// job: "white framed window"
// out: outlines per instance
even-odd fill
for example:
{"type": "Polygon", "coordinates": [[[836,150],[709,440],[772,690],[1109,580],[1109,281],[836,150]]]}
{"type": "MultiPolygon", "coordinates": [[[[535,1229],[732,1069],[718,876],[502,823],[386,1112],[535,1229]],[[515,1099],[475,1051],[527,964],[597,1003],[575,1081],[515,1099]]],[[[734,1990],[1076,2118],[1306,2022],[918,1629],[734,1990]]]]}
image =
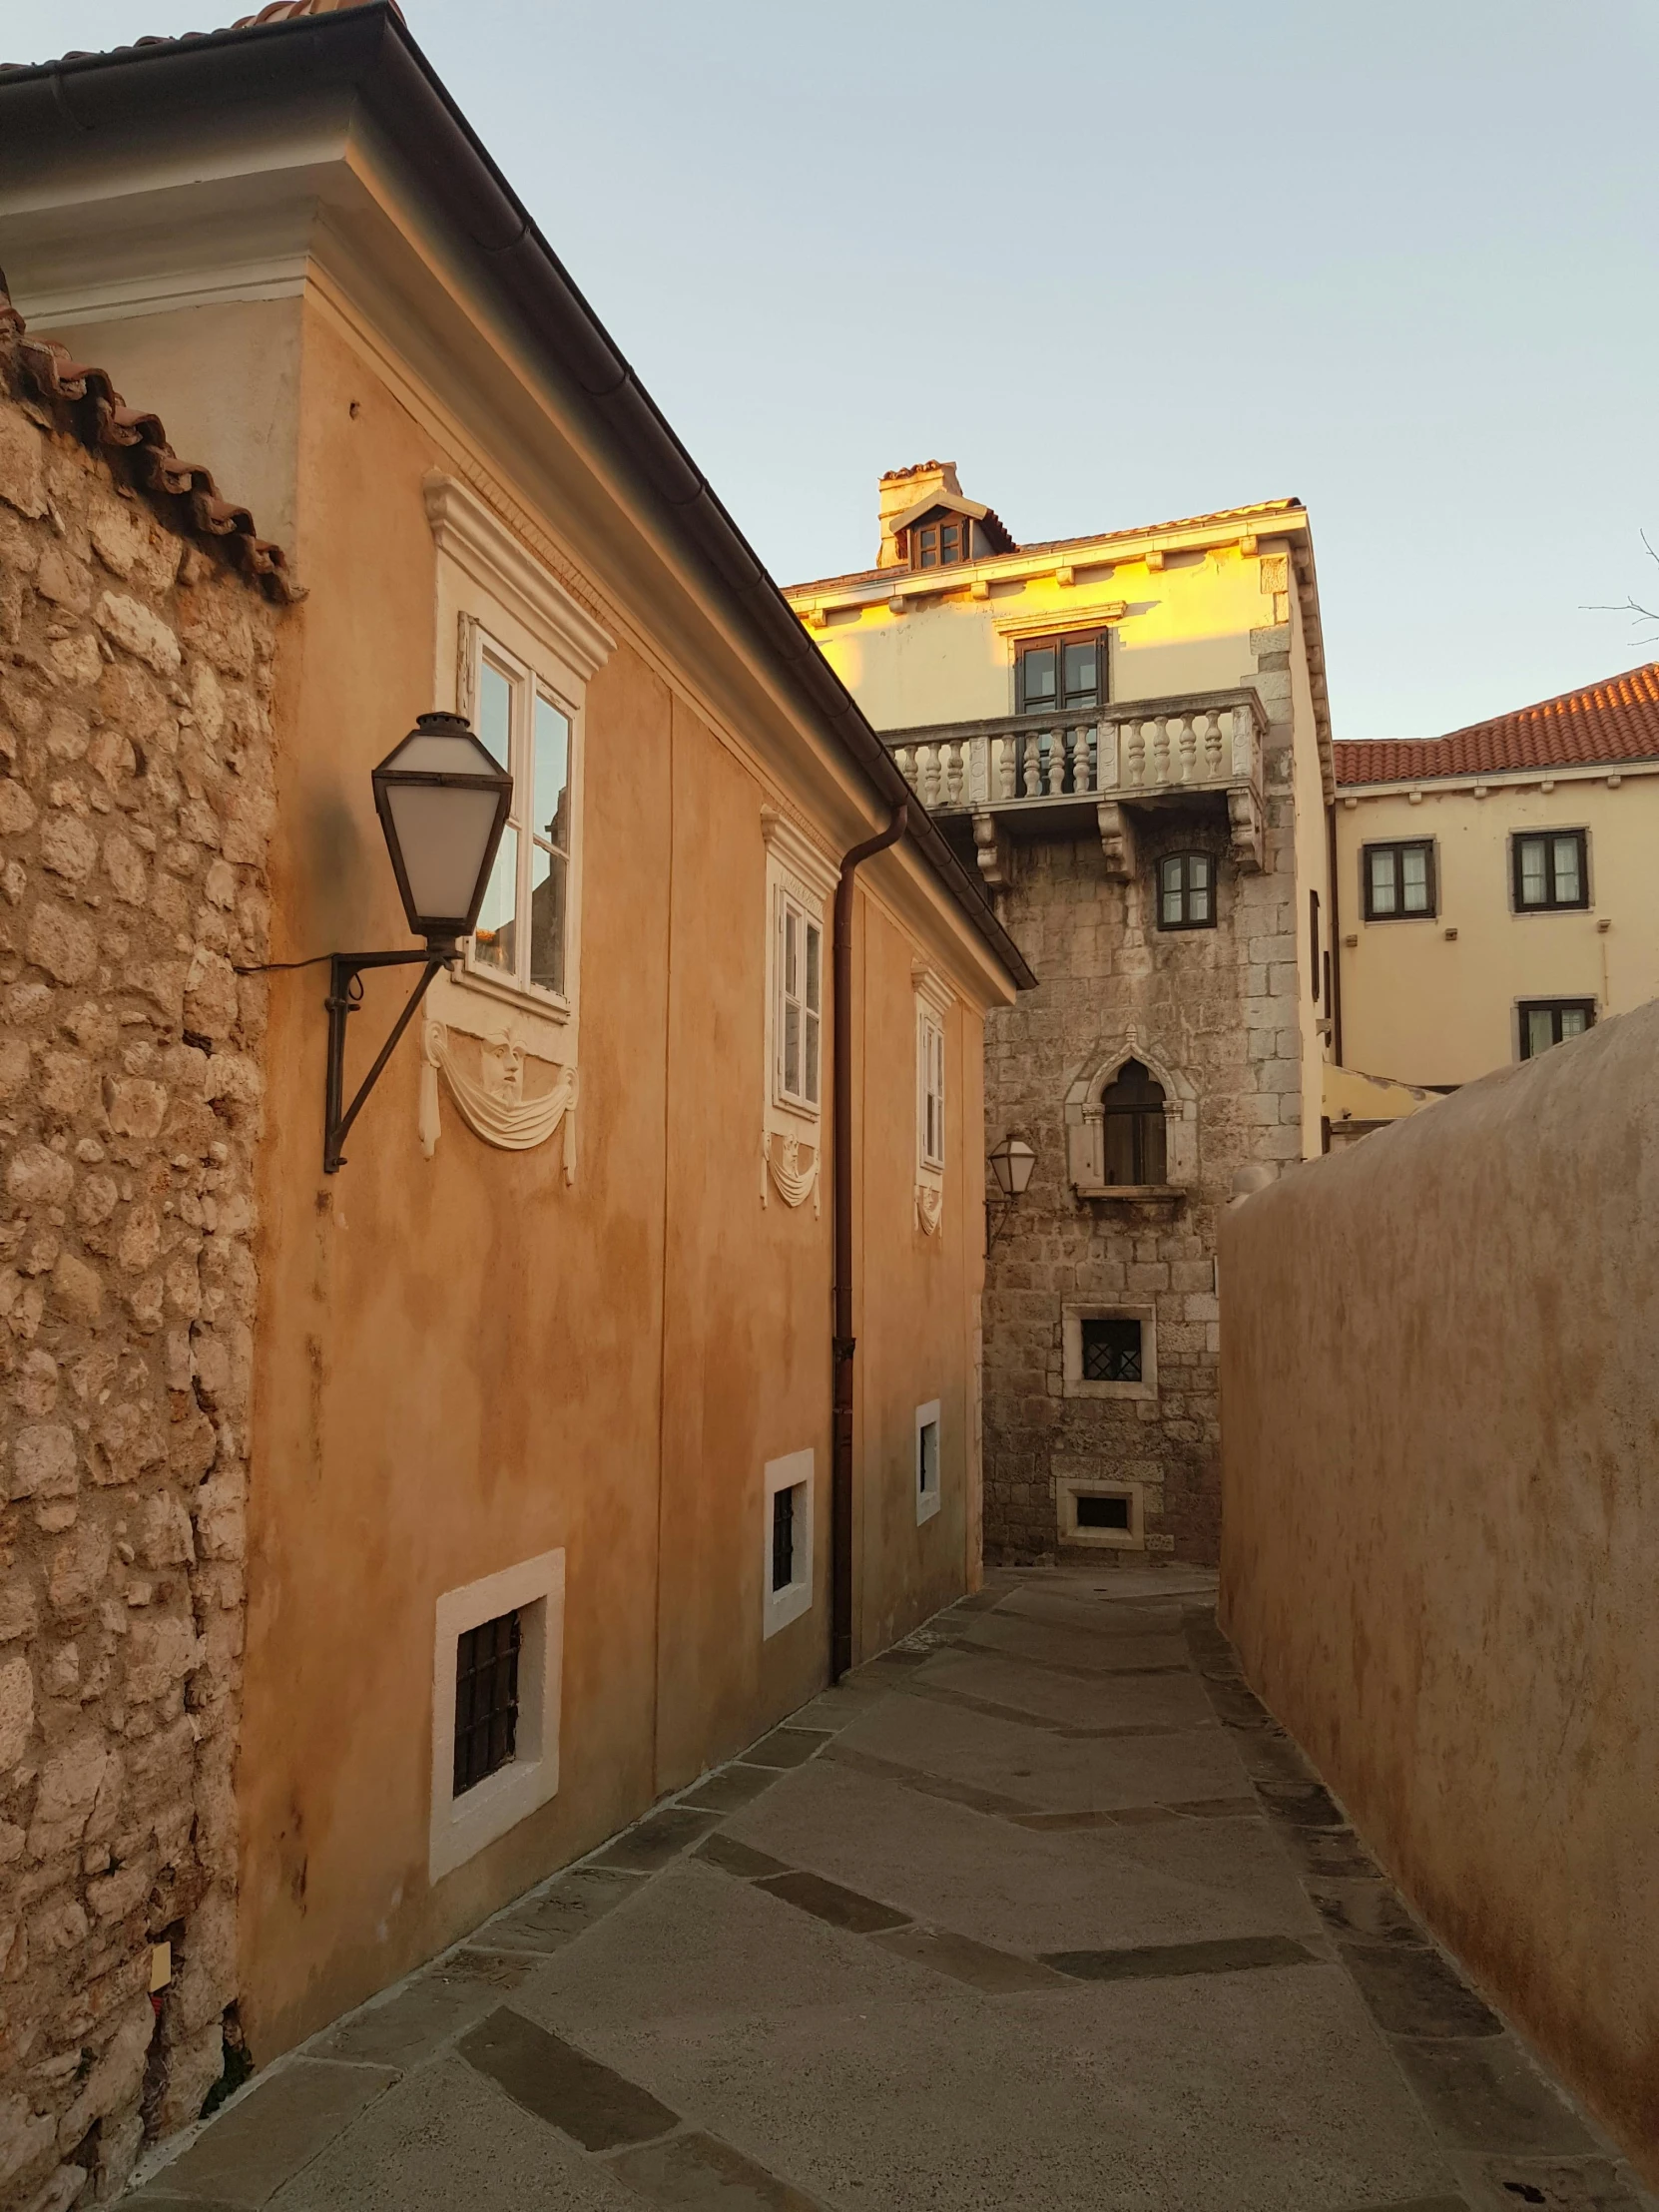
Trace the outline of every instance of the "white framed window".
{"type": "Polygon", "coordinates": [[[433,1656],[431,1774],[428,1875],[434,1885],[555,1796],[558,1788],[565,1556],[561,1547],[441,1595],[436,1604],[433,1656]]]}
{"type": "Polygon", "coordinates": [[[577,710],[544,678],[475,622],[464,650],[472,655],[473,724],[484,745],[513,775],[513,803],[465,962],[470,970],[566,1008],[573,848],[573,779],[577,710]]]}
{"type": "Polygon", "coordinates": [[[915,1096],[916,1138],[915,1198],[916,1226],[927,1237],[936,1233],[942,1218],[946,1156],[946,1086],[945,1073],[947,1017],[954,998],[948,985],[923,960],[914,959],[911,970],[915,999],[915,1096]]]}
{"type": "Polygon", "coordinates": [[[765,1463],[763,1495],[763,1640],[768,1639],[812,1609],[814,1590],[815,1453],[810,1446],[765,1463]]]}
{"type": "Polygon", "coordinates": [[[824,935],[821,913],[817,917],[799,895],[781,883],[776,890],[776,940],[774,950],[775,1005],[773,1028],[775,1055],[775,1102],[817,1115],[821,1101],[824,935]]]}
{"type": "Polygon", "coordinates": [[[923,1003],[919,1008],[917,1026],[918,1135],[919,1158],[921,1166],[942,1169],[944,1162],[944,1030],[942,1020],[932,1007],[923,1003]]]}
{"type": "Polygon", "coordinates": [[[914,1469],[916,1520],[918,1525],[930,1519],[938,1512],[940,1504],[940,1463],[941,1441],[940,1401],[935,1399],[916,1407],[914,1469]]]}

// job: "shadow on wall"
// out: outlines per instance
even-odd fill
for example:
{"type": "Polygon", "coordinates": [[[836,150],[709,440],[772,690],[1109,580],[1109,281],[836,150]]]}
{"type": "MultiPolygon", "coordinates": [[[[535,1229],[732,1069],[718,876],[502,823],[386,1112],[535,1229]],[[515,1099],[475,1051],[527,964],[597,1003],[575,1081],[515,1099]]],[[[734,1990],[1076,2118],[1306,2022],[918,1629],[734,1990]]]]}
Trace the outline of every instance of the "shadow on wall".
{"type": "Polygon", "coordinates": [[[1341,1153],[1300,1167],[1230,1211],[1222,1234],[1223,1617],[1254,1687],[1300,1741],[1421,1915],[1654,2177],[1659,2177],[1659,1841],[1653,1778],[1659,1771],[1659,1003],[1652,1003],[1518,1068],[1499,1072],[1341,1153]]]}

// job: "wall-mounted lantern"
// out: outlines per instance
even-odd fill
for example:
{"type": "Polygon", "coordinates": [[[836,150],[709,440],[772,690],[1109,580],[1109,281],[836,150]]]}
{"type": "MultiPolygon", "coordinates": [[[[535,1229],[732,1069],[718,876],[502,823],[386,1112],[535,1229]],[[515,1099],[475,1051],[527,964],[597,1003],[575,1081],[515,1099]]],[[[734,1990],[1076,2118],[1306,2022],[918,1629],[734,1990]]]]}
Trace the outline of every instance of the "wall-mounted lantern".
{"type": "Polygon", "coordinates": [[[425,939],[425,949],[330,955],[323,1172],[331,1175],[344,1163],[341,1145],[433,979],[474,927],[511,806],[512,780],[459,716],[441,711],[419,715],[416,728],[371,772],[375,804],[411,932],[425,939]],[[351,1103],[343,1107],[344,1053],[347,1018],[362,1001],[361,973],[366,969],[424,962],[422,975],[351,1103]]]}
{"type": "Polygon", "coordinates": [[[987,1238],[987,1254],[1006,1228],[1015,1204],[1026,1193],[1038,1157],[1033,1148],[1022,1137],[1010,1133],[989,1153],[988,1162],[1002,1201],[987,1238]]]}

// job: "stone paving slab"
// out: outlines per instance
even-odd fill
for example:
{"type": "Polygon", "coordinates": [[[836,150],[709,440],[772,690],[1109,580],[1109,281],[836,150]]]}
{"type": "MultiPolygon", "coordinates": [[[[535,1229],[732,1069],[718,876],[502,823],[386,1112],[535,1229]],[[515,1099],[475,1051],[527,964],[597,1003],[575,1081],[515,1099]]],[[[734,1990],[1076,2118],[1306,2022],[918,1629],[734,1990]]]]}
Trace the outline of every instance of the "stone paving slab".
{"type": "Polygon", "coordinates": [[[1192,1569],[1003,1574],[778,1729],[250,2084],[130,2200],[155,2212],[610,2212],[648,2204],[667,2212],[1656,2212],[1653,2202],[1406,1913],[1301,1754],[1248,1689],[1210,1611],[1212,1582],[1192,1569]]]}

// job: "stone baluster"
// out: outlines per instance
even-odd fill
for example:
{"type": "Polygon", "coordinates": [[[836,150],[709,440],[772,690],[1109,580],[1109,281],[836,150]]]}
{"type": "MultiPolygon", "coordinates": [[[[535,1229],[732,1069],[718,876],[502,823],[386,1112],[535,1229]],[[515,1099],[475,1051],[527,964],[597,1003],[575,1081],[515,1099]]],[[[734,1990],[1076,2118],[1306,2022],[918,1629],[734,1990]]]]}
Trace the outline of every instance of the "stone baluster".
{"type": "Polygon", "coordinates": [[[944,749],[946,758],[946,801],[953,806],[960,805],[964,797],[967,772],[967,742],[963,740],[953,745],[947,744],[944,749]]]}
{"type": "Polygon", "coordinates": [[[1101,721],[1097,732],[1096,790],[1103,793],[1116,790],[1120,783],[1119,754],[1120,728],[1115,722],[1101,721]]]}
{"type": "Polygon", "coordinates": [[[994,756],[994,792],[998,799],[1010,801],[1016,796],[1017,738],[1010,736],[992,740],[994,756]]]}
{"type": "Polygon", "coordinates": [[[1199,720],[1203,749],[1204,764],[1203,773],[1207,780],[1218,780],[1223,774],[1223,736],[1218,716],[1206,713],[1199,720]]]}
{"type": "Polygon", "coordinates": [[[1063,794],[1065,777],[1065,732],[1063,726],[1049,732],[1049,750],[1047,778],[1049,796],[1059,796],[1063,794]]]}
{"type": "Polygon", "coordinates": [[[1192,717],[1172,718],[1172,729],[1179,745],[1179,778],[1182,784],[1192,784],[1196,775],[1197,734],[1192,717]]]}
{"type": "Polygon", "coordinates": [[[895,764],[911,790],[919,794],[914,755],[913,750],[906,747],[896,747],[893,756],[895,764]]]}
{"type": "Polygon", "coordinates": [[[1146,780],[1147,738],[1151,727],[1138,721],[1129,724],[1122,773],[1122,784],[1129,788],[1144,787],[1146,780]]]}
{"type": "Polygon", "coordinates": [[[1039,739],[1036,733],[1027,731],[1020,734],[1017,740],[1023,751],[1022,780],[1023,795],[1027,797],[1041,796],[1041,775],[1039,739]]]}

